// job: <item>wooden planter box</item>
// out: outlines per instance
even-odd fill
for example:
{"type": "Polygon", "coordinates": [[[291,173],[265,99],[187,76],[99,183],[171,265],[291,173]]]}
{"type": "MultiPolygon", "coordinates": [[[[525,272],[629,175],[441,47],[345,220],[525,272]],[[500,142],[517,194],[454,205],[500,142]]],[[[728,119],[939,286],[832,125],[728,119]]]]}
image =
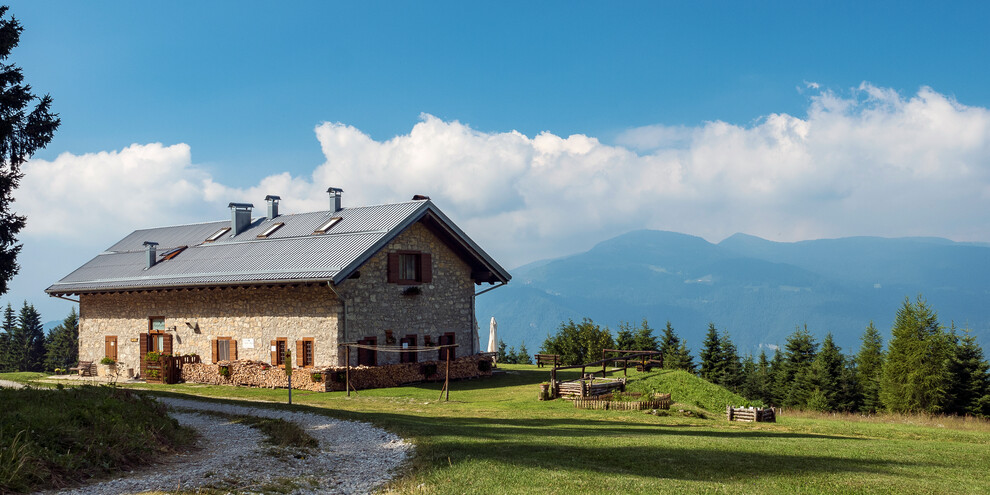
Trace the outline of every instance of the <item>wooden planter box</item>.
{"type": "Polygon", "coordinates": [[[734,408],[731,406],[727,406],[727,419],[730,421],[757,422],[776,422],[774,409],[770,408],[758,408],[750,407],[734,408]]]}
{"type": "Polygon", "coordinates": [[[669,409],[672,403],[670,394],[664,394],[648,399],[636,401],[616,401],[604,398],[575,399],[574,404],[576,408],[586,409],[609,410],[638,410],[669,409]]]}

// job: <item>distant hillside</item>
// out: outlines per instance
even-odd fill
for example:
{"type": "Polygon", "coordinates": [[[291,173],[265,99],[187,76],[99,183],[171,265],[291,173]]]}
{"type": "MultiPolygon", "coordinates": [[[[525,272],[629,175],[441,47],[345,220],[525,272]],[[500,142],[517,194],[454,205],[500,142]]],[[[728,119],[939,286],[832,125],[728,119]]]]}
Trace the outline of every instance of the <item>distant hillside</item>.
{"type": "Polygon", "coordinates": [[[699,348],[709,321],[730,333],[742,353],[759,350],[760,346],[781,345],[796,326],[806,324],[818,338],[831,331],[845,352],[858,348],[860,334],[871,319],[886,334],[905,296],[923,295],[939,313],[941,322],[973,330],[985,347],[990,341],[990,247],[931,238],[907,238],[895,239],[863,237],[780,243],[738,233],[715,245],[695,236],[670,232],[644,230],[631,232],[600,243],[585,253],[531,264],[512,270],[512,283],[477,298],[477,313],[484,343],[487,330],[485,323],[494,315],[499,321],[499,337],[512,347],[524,342],[534,353],[548,333],[554,332],[562,320],[588,317],[615,330],[620,320],[637,323],[645,317],[658,332],[668,320],[693,349],[699,348]]]}

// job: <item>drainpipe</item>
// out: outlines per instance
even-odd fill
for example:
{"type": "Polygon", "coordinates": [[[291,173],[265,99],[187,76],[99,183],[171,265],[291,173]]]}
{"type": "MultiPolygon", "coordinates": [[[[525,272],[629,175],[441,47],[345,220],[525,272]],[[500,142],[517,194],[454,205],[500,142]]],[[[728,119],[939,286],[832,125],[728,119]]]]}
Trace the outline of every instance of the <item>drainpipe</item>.
{"type": "MultiPolygon", "coordinates": [[[[342,328],[342,336],[344,343],[348,342],[347,335],[347,317],[346,319],[347,309],[346,301],[335,289],[331,281],[327,281],[327,286],[335,295],[341,302],[342,306],[341,320],[340,324],[342,328]]],[[[339,347],[338,350],[339,353],[339,347]]]]}

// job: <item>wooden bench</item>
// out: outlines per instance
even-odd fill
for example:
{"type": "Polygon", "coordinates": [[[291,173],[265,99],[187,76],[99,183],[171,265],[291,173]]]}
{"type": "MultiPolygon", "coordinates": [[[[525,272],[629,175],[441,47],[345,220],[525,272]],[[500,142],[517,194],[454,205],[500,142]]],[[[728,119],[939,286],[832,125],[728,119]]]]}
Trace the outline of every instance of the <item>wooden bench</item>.
{"type": "Polygon", "coordinates": [[[535,354],[536,361],[537,367],[542,367],[547,364],[549,364],[555,367],[559,364],[560,356],[555,354],[535,354]]]}
{"type": "Polygon", "coordinates": [[[80,376],[95,376],[96,372],[95,365],[93,361],[80,361],[76,367],[69,368],[69,371],[77,371],[80,376]]]}

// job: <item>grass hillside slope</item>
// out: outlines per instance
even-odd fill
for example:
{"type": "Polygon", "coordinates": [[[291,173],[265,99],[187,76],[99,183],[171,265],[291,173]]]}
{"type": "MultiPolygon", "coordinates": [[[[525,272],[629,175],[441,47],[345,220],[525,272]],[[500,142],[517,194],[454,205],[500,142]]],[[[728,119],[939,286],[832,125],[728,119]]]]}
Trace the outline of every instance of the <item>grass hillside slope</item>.
{"type": "Polygon", "coordinates": [[[657,370],[636,375],[635,379],[630,381],[628,387],[629,391],[643,393],[652,391],[659,393],[671,393],[671,397],[674,402],[702,408],[713,413],[725,412],[726,406],[764,406],[760,401],[751,401],[722,387],[682,370],[657,370]]]}

